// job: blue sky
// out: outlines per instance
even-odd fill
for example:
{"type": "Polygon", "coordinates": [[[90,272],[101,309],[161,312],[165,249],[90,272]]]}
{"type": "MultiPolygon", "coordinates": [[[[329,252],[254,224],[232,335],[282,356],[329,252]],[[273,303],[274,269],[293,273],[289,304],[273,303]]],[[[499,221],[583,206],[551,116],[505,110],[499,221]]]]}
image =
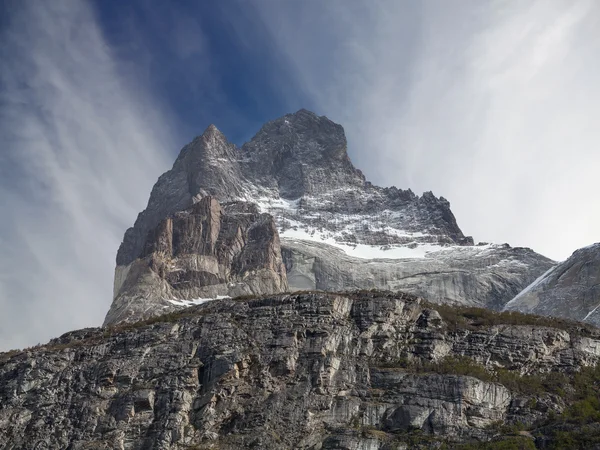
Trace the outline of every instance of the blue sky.
{"type": "Polygon", "coordinates": [[[249,139],[265,121],[306,107],[345,126],[351,160],[376,184],[411,189],[417,193],[429,190],[448,199],[463,231],[479,240],[526,246],[559,261],[577,248],[600,240],[600,211],[597,206],[600,129],[597,125],[600,114],[600,4],[593,0],[487,0],[422,0],[331,0],[179,1],[161,2],[135,1],[5,0],[0,7],[0,200],[4,212],[0,227],[0,349],[31,345],[75,328],[99,325],[110,304],[115,254],[124,232],[145,205],[154,181],[172,164],[180,148],[213,122],[236,144],[249,139]]]}
{"type": "Polygon", "coordinates": [[[189,1],[155,2],[132,1],[125,5],[120,0],[93,2],[100,26],[117,60],[124,64],[122,75],[142,84],[175,120],[181,147],[213,121],[232,141],[240,144],[251,137],[264,122],[310,103],[282,60],[277,48],[270,43],[270,36],[250,2],[228,0],[223,2],[203,2],[189,1]]]}

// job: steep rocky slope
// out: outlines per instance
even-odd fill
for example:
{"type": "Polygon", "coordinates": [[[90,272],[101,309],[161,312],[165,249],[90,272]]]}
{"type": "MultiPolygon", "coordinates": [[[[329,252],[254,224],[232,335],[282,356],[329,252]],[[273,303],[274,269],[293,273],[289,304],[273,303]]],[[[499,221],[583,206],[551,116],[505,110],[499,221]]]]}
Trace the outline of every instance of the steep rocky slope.
{"type": "Polygon", "coordinates": [[[600,326],[600,242],[576,251],[565,261],[547,271],[506,305],[506,310],[512,310],[550,316],[562,317],[589,323],[600,326]]]}
{"type": "Polygon", "coordinates": [[[529,316],[430,305],[410,295],[375,292],[358,292],[341,294],[309,293],[248,299],[218,300],[149,321],[103,329],[89,329],[72,332],[38,348],[0,355],[0,449],[9,449],[273,449],[375,449],[441,448],[492,448],[599,448],[600,434],[591,421],[595,410],[583,385],[595,395],[600,384],[600,372],[584,368],[595,365],[600,357],[600,333],[595,329],[529,316]],[[566,438],[578,447],[563,447],[566,438]]]}
{"type": "Polygon", "coordinates": [[[261,214],[255,204],[240,202],[232,202],[221,205],[211,196],[201,198],[191,207],[164,219],[149,233],[141,255],[115,278],[115,298],[105,320],[105,325],[119,322],[136,321],[211,298],[270,292],[275,293],[288,291],[286,272],[282,260],[278,234],[272,217],[267,214],[261,214]]]}
{"type": "MultiPolygon", "coordinates": [[[[449,202],[428,192],[419,197],[409,190],[375,187],[350,163],[343,127],[304,109],[265,124],[251,140],[240,148],[232,144],[213,126],[183,148],[172,169],[161,176],[152,190],[147,208],[139,214],[134,226],[126,232],[117,256],[114,298],[122,307],[135,309],[131,314],[146,310],[161,311],[166,293],[156,303],[143,282],[138,290],[131,282],[126,292],[121,290],[122,283],[145,256],[144,249],[149,234],[165,219],[192,206],[197,199],[210,195],[222,203],[244,201],[255,204],[261,212],[270,214],[275,221],[289,278],[289,290],[315,289],[332,290],[363,288],[402,289],[422,295],[435,302],[476,305],[499,309],[520,291],[553,265],[552,261],[527,249],[490,245],[474,246],[472,238],[463,235],[451,211],[449,202]]],[[[180,299],[190,299],[200,291],[209,294],[201,279],[196,277],[193,289],[178,291],[180,299]]],[[[262,293],[272,293],[271,284],[265,284],[262,293]]],[[[213,294],[230,295],[227,290],[212,290],[213,294]]]]}
{"type": "Polygon", "coordinates": [[[353,167],[347,154],[347,146],[343,127],[304,109],[266,124],[250,142],[239,148],[228,142],[225,136],[211,124],[204,133],[182,149],[172,169],[161,176],[152,190],[147,208],[138,217],[134,226],[127,231],[117,256],[117,266],[125,266],[138,257],[143,248],[147,233],[168,215],[191,206],[195,196],[212,195],[221,202],[243,200],[256,203],[275,216],[280,227],[292,226],[299,222],[301,229],[328,231],[336,241],[379,245],[416,243],[468,243],[473,241],[461,232],[446,200],[428,193],[419,198],[409,190],[405,191],[394,188],[379,188],[366,181],[362,173],[353,167]],[[359,229],[369,224],[380,228],[374,233],[359,229]]]}
{"type": "Polygon", "coordinates": [[[282,253],[286,266],[288,282],[291,290],[315,290],[337,291],[347,289],[374,289],[399,290],[422,296],[435,303],[474,306],[500,310],[509,298],[513,298],[534,279],[535,274],[552,266],[552,262],[526,248],[512,248],[508,245],[440,246],[418,258],[386,259],[375,259],[367,260],[350,256],[339,249],[316,242],[282,237],[282,253]]]}

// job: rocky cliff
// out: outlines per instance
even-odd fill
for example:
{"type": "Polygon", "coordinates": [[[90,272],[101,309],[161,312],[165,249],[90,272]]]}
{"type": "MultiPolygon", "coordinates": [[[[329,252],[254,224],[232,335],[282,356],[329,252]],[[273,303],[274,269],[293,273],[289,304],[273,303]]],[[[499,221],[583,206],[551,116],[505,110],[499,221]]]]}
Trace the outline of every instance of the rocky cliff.
{"type": "Polygon", "coordinates": [[[240,202],[231,202],[221,205],[211,196],[199,198],[195,204],[164,219],[148,234],[144,247],[138,257],[124,270],[119,272],[114,285],[115,297],[105,320],[105,325],[119,322],[136,321],[210,299],[268,292],[276,293],[288,290],[278,235],[273,219],[267,214],[261,214],[255,204],[240,202]]]}
{"type": "Polygon", "coordinates": [[[330,291],[338,291],[348,289],[374,289],[399,290],[427,298],[434,303],[483,307],[500,311],[506,302],[524,289],[537,273],[552,266],[552,262],[527,248],[512,248],[508,245],[440,246],[418,258],[384,259],[379,258],[367,260],[350,256],[340,249],[305,240],[282,238],[282,252],[286,267],[289,286],[293,290],[314,289],[330,291]]]}
{"type": "MultiPolygon", "coordinates": [[[[127,230],[117,256],[113,310],[122,311],[107,318],[109,323],[128,315],[135,316],[141,311],[160,311],[171,294],[163,289],[149,291],[135,268],[148,258],[145,248],[149,236],[165,219],[192,206],[196,200],[208,195],[223,203],[242,201],[252,203],[262,212],[272,216],[278,232],[290,290],[317,289],[333,291],[358,288],[401,289],[425,296],[433,302],[483,306],[498,309],[553,265],[552,261],[530,250],[502,245],[473,246],[473,238],[464,236],[451,211],[449,202],[428,192],[419,197],[409,190],[373,186],[352,164],[347,153],[347,144],[343,127],[303,109],[265,124],[251,140],[240,148],[232,144],[213,125],[182,149],[172,169],[161,176],[152,190],[147,208],[140,213],[133,227],[127,230]],[[138,290],[134,280],[142,281],[138,290]],[[127,279],[127,289],[121,289],[127,279]]],[[[186,280],[190,289],[176,289],[177,299],[189,300],[198,295],[230,295],[229,289],[206,288],[204,276],[186,280]]],[[[262,293],[279,292],[283,284],[264,283],[262,293]]],[[[160,286],[167,286],[159,276],[160,286]]]]}
{"type": "Polygon", "coordinates": [[[553,267],[541,276],[506,305],[506,310],[512,310],[550,316],[562,317],[585,322],[600,326],[600,242],[576,251],[565,261],[553,267]]]}
{"type": "Polygon", "coordinates": [[[592,402],[600,385],[600,371],[593,368],[600,358],[600,332],[596,329],[526,315],[433,305],[410,295],[379,292],[359,292],[338,294],[316,293],[219,300],[146,321],[109,328],[74,331],[34,349],[0,355],[0,449],[21,449],[324,449],[369,450],[431,448],[600,448],[600,433],[592,420],[600,411],[592,402]]]}
{"type": "Polygon", "coordinates": [[[428,193],[419,198],[409,190],[377,187],[366,181],[362,173],[353,166],[347,154],[347,145],[343,127],[304,109],[268,123],[247,143],[240,148],[228,142],[225,136],[212,124],[204,133],[182,149],[172,169],[161,176],[152,190],[147,208],[139,215],[133,227],[127,231],[117,254],[117,266],[124,266],[132,262],[141,252],[148,232],[167,216],[192,205],[194,197],[210,195],[223,202],[241,200],[254,202],[267,212],[273,212],[280,227],[292,227],[299,220],[301,229],[310,231],[314,228],[329,232],[336,241],[379,245],[433,242],[454,243],[473,242],[461,232],[446,200],[428,193]],[[364,232],[356,226],[370,223],[377,229],[376,233],[364,232]]]}

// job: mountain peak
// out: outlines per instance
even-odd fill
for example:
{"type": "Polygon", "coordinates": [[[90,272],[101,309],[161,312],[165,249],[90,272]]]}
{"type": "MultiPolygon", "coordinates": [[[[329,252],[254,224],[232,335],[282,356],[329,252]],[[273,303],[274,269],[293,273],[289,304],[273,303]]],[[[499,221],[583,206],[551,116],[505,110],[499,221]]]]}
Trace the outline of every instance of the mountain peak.
{"type": "MultiPolygon", "coordinates": [[[[117,257],[114,301],[130,309],[144,309],[153,305],[162,308],[162,299],[170,299],[175,288],[179,299],[207,298],[231,293],[219,269],[210,265],[199,269],[200,260],[236,253],[242,243],[248,244],[253,250],[231,262],[233,268],[245,267],[257,255],[270,254],[269,242],[279,242],[289,289],[294,290],[341,290],[363,288],[409,289],[419,295],[426,294],[433,301],[485,306],[499,308],[553,264],[539,255],[497,246],[474,247],[472,239],[464,236],[446,200],[426,191],[422,197],[394,188],[382,188],[366,182],[364,175],[349,160],[343,127],[324,117],[303,109],[266,123],[253,138],[240,149],[227,141],[214,125],[184,148],[172,169],[160,177],[153,189],[146,210],[140,213],[133,228],[127,231],[117,257]],[[217,229],[216,220],[189,221],[185,212],[207,196],[212,196],[222,204],[224,210],[241,201],[251,204],[260,224],[271,215],[266,227],[257,228],[248,223],[250,209],[239,210],[239,220],[248,227],[248,239],[254,239],[252,244],[236,232],[236,224],[228,219],[221,224],[228,235],[215,255],[195,251],[185,252],[183,263],[172,272],[170,264],[155,264],[155,274],[149,277],[146,247],[149,234],[158,229],[160,236],[153,241],[160,250],[152,253],[160,263],[172,248],[180,248],[182,239],[201,238],[213,243],[212,232],[217,229]],[[222,285],[223,290],[216,292],[214,285],[222,285]],[[158,276],[158,285],[148,284],[158,276]]],[[[254,293],[280,292],[272,284],[260,282],[250,290],[254,293]]]]}
{"type": "MultiPolygon", "coordinates": [[[[239,149],[227,140],[214,124],[209,125],[202,135],[183,148],[172,170],[160,177],[154,188],[146,210],[140,214],[133,229],[127,232],[117,257],[118,265],[125,266],[137,258],[142,250],[148,232],[165,217],[192,204],[196,196],[212,195],[220,201],[277,199],[281,198],[291,200],[310,199],[310,207],[304,202],[302,207],[308,215],[327,219],[321,225],[342,240],[342,229],[359,226],[354,222],[372,219],[371,215],[392,214],[381,226],[386,230],[392,228],[398,232],[380,231],[354,237],[368,245],[400,244],[409,239],[403,234],[417,232],[423,234],[418,239],[423,242],[463,243],[464,237],[452,214],[448,203],[437,199],[431,195],[419,200],[409,191],[380,188],[366,181],[362,172],[354,167],[347,153],[347,143],[343,127],[327,118],[301,108],[265,124],[252,139],[239,149]],[[345,226],[340,221],[350,220],[345,226]],[[339,218],[350,214],[346,220],[339,218]]],[[[310,220],[299,216],[292,219],[303,223],[310,220]]],[[[283,218],[277,224],[283,226],[283,218]]]]}
{"type": "Polygon", "coordinates": [[[289,114],[283,117],[285,117],[290,116],[294,118],[301,119],[314,119],[319,120],[317,119],[325,118],[325,116],[319,116],[315,113],[309,110],[302,108],[300,109],[294,113],[289,114]]]}
{"type": "Polygon", "coordinates": [[[275,155],[281,155],[285,154],[293,158],[299,158],[305,163],[315,160],[328,159],[347,160],[347,142],[343,127],[324,116],[319,116],[312,112],[305,109],[301,109],[295,113],[288,114],[266,123],[252,139],[242,147],[248,152],[275,155]]]}
{"type": "Polygon", "coordinates": [[[203,134],[204,135],[209,134],[213,134],[220,133],[220,132],[217,127],[213,124],[211,123],[205,130],[203,134]]]}
{"type": "Polygon", "coordinates": [[[205,143],[227,142],[227,138],[225,136],[214,124],[210,124],[203,133],[200,137],[205,143]]]}

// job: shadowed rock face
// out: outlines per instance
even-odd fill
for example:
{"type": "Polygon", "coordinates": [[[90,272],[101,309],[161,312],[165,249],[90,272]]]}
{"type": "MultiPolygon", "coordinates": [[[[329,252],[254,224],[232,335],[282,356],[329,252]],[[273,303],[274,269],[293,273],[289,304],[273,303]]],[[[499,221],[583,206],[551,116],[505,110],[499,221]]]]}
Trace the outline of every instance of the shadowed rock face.
{"type": "Polygon", "coordinates": [[[505,309],[549,316],[562,317],[587,322],[600,327],[600,243],[595,244],[575,251],[571,257],[549,270],[540,277],[530,286],[507,304],[505,309]]]}
{"type": "Polygon", "coordinates": [[[488,439],[498,433],[493,424],[529,424],[560,412],[564,406],[562,398],[547,393],[525,394],[503,384],[469,376],[406,369],[403,361],[432,362],[463,356],[489,368],[499,367],[519,373],[538,374],[553,370],[569,372],[597,362],[600,356],[600,334],[592,330],[585,334],[569,329],[502,323],[455,328],[446,316],[412,295],[366,292],[338,294],[315,293],[270,296],[248,300],[217,300],[187,310],[180,319],[164,318],[153,323],[110,329],[90,329],[73,332],[54,340],[47,346],[11,356],[0,354],[0,449],[130,449],[134,450],[235,449],[389,449],[418,447],[402,444],[404,433],[419,430],[423,449],[432,437],[460,443],[473,438],[488,439]]]}
{"type": "Polygon", "coordinates": [[[235,296],[268,292],[283,292],[288,289],[277,231],[271,215],[260,213],[255,205],[238,201],[221,206],[214,198],[208,196],[202,198],[190,208],[176,213],[160,222],[149,234],[141,255],[121,273],[121,279],[115,281],[115,299],[105,319],[105,325],[126,321],[133,321],[169,311],[176,308],[177,300],[212,298],[219,296],[235,296]]]}

